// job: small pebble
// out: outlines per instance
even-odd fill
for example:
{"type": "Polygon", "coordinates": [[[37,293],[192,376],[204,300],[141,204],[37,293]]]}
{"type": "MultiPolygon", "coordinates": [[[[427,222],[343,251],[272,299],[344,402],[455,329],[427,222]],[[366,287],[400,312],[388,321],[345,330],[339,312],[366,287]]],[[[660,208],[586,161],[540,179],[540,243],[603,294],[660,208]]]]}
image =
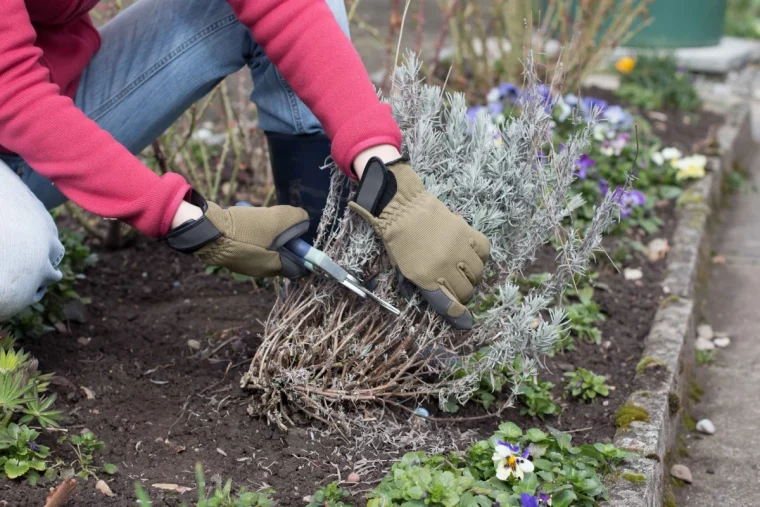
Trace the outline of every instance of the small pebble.
{"type": "Polygon", "coordinates": [[[707,324],[703,324],[698,326],[697,330],[697,334],[699,338],[703,338],[709,340],[711,340],[714,336],[713,330],[711,326],[707,324]]]}
{"type": "Polygon", "coordinates": [[[707,474],[714,475],[715,473],[716,472],[712,469],[707,469],[706,472],[707,474]]]}
{"type": "Polygon", "coordinates": [[[643,277],[643,273],[641,269],[625,268],[624,271],[624,276],[626,280],[634,281],[639,280],[643,277]]]}
{"type": "Polygon", "coordinates": [[[199,350],[201,346],[200,342],[197,340],[191,339],[187,341],[187,343],[188,347],[193,350],[199,350]]]}
{"type": "Polygon", "coordinates": [[[714,345],[719,348],[725,348],[729,346],[731,342],[730,338],[725,336],[723,337],[716,337],[713,341],[714,345]]]}
{"type": "Polygon", "coordinates": [[[688,484],[692,484],[693,480],[691,472],[689,468],[685,466],[680,464],[672,465],[670,472],[673,477],[682,481],[688,484]]]}
{"type": "Polygon", "coordinates": [[[349,475],[346,480],[347,483],[355,484],[360,482],[361,478],[359,474],[354,472],[349,475]]]}
{"type": "Polygon", "coordinates": [[[711,420],[707,419],[702,419],[697,423],[696,428],[698,432],[709,435],[713,435],[716,430],[714,425],[711,420]]]}
{"type": "Polygon", "coordinates": [[[713,350],[715,349],[715,345],[711,340],[700,337],[696,341],[696,345],[695,343],[696,350],[713,350]]]}
{"type": "Polygon", "coordinates": [[[609,405],[609,401],[608,400],[604,400],[606,401],[602,401],[604,402],[602,403],[605,407],[609,405]]]}

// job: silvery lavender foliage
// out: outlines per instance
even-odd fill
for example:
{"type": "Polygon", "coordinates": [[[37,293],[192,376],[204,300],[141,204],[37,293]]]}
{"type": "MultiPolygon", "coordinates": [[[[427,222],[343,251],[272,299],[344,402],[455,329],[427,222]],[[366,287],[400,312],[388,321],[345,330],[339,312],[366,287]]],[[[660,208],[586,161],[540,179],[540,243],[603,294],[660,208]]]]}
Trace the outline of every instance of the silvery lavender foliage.
{"type": "Polygon", "coordinates": [[[492,248],[486,278],[475,297],[476,303],[489,301],[489,308],[478,314],[475,328],[467,334],[457,333],[432,314],[413,310],[418,301],[406,302],[396,295],[394,280],[380,245],[367,225],[354,213],[339,214],[338,205],[345,177],[335,174],[330,200],[320,228],[319,246],[356,274],[378,273],[376,292],[406,310],[399,321],[370,307],[346,303],[345,299],[303,287],[301,295],[290,300],[298,311],[277,304],[270,317],[262,346],[277,356],[258,353],[244,382],[258,387],[277,384],[291,402],[299,395],[311,412],[329,416],[319,398],[367,400],[367,394],[387,400],[437,394],[441,402],[466,402],[478,388],[482,377],[505,365],[520,365],[511,371],[514,387],[534,373],[541,359],[560,340],[565,323],[564,311],[553,306],[557,296],[573,275],[584,272],[593,253],[600,245],[602,232],[617,218],[618,206],[611,191],[598,209],[589,229],[582,233],[562,226],[571,210],[582,203],[569,195],[575,167],[590,138],[594,125],[594,117],[578,126],[577,133],[558,150],[552,144],[551,98],[541,93],[530,59],[526,62],[525,87],[519,106],[521,114],[509,119],[499,130],[485,112],[478,115],[472,123],[468,120],[464,95],[444,93],[440,87],[426,85],[419,79],[420,61],[412,53],[395,72],[389,102],[403,135],[403,150],[429,191],[489,238],[492,248]],[[555,274],[523,298],[512,280],[553,236],[561,243],[555,274]],[[421,352],[432,348],[456,350],[458,359],[446,361],[428,359],[421,352]],[[338,358],[321,348],[326,336],[342,336],[338,358]],[[308,298],[318,298],[319,311],[312,320],[304,320],[294,312],[315,312],[308,298]],[[440,380],[432,385],[414,371],[436,374],[440,380]],[[362,374],[389,369],[385,377],[362,374]],[[340,365],[356,365],[357,359],[365,362],[354,371],[340,365]],[[340,322],[350,322],[357,327],[342,331],[340,322]],[[390,362],[398,361],[398,373],[390,362]]]}

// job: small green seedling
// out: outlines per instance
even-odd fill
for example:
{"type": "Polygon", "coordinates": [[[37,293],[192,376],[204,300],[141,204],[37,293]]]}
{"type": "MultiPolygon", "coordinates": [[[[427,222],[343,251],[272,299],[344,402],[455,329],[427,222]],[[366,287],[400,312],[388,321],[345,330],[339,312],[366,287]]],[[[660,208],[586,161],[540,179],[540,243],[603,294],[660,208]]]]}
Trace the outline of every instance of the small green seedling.
{"type": "Polygon", "coordinates": [[[606,383],[606,377],[594,373],[584,368],[579,368],[574,371],[563,374],[567,379],[565,390],[566,395],[586,401],[590,401],[594,399],[598,396],[607,397],[609,394],[609,387],[606,383]]]}

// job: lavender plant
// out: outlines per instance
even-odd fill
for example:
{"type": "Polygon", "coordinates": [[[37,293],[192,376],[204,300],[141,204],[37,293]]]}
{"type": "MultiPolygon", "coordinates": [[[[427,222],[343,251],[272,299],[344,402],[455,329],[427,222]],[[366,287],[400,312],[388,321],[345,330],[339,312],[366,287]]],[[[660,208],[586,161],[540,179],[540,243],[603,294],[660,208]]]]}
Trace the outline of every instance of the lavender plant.
{"type": "Polygon", "coordinates": [[[569,194],[575,168],[594,130],[594,116],[580,124],[561,149],[554,148],[552,137],[551,97],[541,91],[530,55],[525,64],[525,87],[520,99],[522,113],[496,128],[485,110],[469,122],[464,95],[446,93],[439,87],[426,85],[420,78],[420,61],[411,53],[394,74],[392,94],[387,99],[403,132],[403,149],[430,192],[488,237],[492,246],[486,277],[470,306],[476,315],[476,326],[469,332],[456,331],[422,305],[418,297],[402,298],[385,254],[369,227],[353,212],[339,213],[339,200],[345,180],[336,170],[333,179],[333,190],[319,230],[318,246],[355,274],[375,282],[375,293],[404,310],[399,319],[339,290],[328,281],[315,278],[288,287],[268,317],[262,342],[241,384],[257,393],[249,412],[264,415],[283,428],[294,422],[292,416],[299,411],[329,424],[348,421],[346,405],[382,404],[407,408],[407,401],[435,397],[443,407],[464,403],[479,391],[483,378],[506,366],[512,395],[524,380],[533,377],[542,358],[561,339],[567,320],[564,312],[552,304],[570,279],[585,272],[606,228],[618,217],[619,207],[612,192],[600,203],[585,232],[563,226],[571,212],[583,202],[569,194]],[[523,298],[512,278],[534,259],[537,250],[553,238],[560,244],[555,270],[523,298]]]}

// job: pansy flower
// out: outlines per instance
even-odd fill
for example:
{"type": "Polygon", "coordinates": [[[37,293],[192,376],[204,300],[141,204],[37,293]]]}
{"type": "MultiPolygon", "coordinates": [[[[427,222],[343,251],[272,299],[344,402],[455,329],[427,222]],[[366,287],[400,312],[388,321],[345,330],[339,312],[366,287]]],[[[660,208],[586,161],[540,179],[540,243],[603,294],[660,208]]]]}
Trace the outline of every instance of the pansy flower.
{"type": "Polygon", "coordinates": [[[617,105],[613,105],[604,109],[602,116],[608,123],[618,129],[627,130],[632,126],[633,120],[631,115],[623,108],[617,105]]]}
{"type": "Polygon", "coordinates": [[[631,190],[627,192],[622,192],[622,188],[618,187],[622,194],[619,199],[620,206],[621,206],[621,217],[627,217],[631,215],[634,208],[644,205],[646,201],[644,194],[637,190],[631,190]]]}
{"type": "Polygon", "coordinates": [[[705,177],[705,170],[707,162],[707,158],[703,155],[694,155],[689,157],[685,157],[671,162],[672,164],[678,171],[675,178],[679,181],[689,179],[699,179],[705,177]]]}
{"type": "Polygon", "coordinates": [[[683,156],[679,149],[672,147],[662,149],[661,154],[664,159],[670,161],[679,159],[683,156]]]}
{"type": "Polygon", "coordinates": [[[501,99],[506,100],[513,101],[517,99],[521,91],[514,85],[510,83],[506,82],[499,84],[498,88],[501,99]]]}
{"type": "Polygon", "coordinates": [[[504,441],[497,441],[495,447],[495,451],[492,458],[497,468],[496,476],[499,480],[506,481],[512,476],[519,480],[523,479],[526,473],[534,472],[534,464],[528,459],[529,455],[528,449],[521,453],[520,447],[504,441]]]}
{"type": "Polygon", "coordinates": [[[520,497],[521,507],[530,507],[551,506],[551,499],[549,495],[541,493],[537,496],[534,496],[528,493],[523,493],[520,497]]]}
{"type": "Polygon", "coordinates": [[[576,162],[576,173],[579,179],[584,180],[587,178],[588,169],[596,165],[596,162],[587,154],[583,154],[576,162]]]}

